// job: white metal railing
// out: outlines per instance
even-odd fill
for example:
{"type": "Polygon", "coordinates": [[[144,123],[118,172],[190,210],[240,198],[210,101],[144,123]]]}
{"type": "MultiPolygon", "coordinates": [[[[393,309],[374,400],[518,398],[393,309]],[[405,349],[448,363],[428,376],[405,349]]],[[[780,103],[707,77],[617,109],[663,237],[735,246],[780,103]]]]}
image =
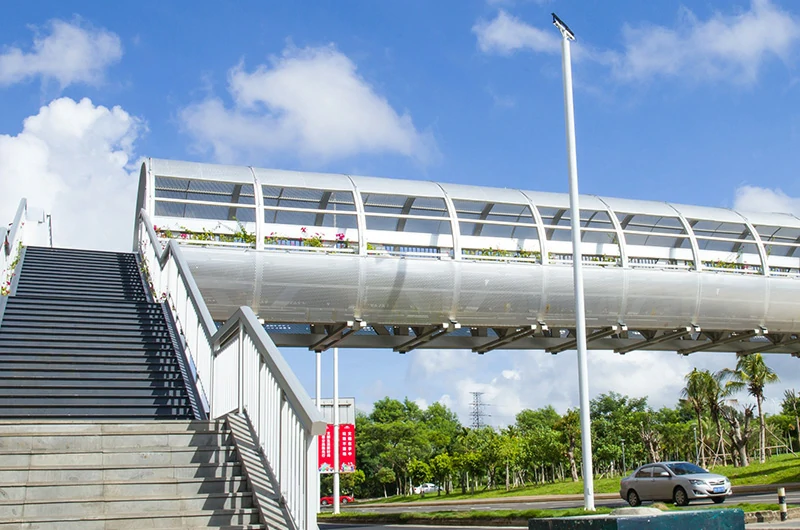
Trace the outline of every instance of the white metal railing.
{"type": "Polygon", "coordinates": [[[182,255],[178,242],[171,239],[163,248],[146,211],[142,209],[137,220],[137,240],[143,267],[156,297],[168,301],[192,366],[191,374],[211,418],[219,418],[233,411],[246,413],[251,423],[282,500],[296,529],[316,528],[317,496],[317,436],[325,432],[326,424],[273,342],[249,307],[241,307],[221,328],[217,328],[182,255]]]}
{"type": "Polygon", "coordinates": [[[14,271],[19,260],[21,253],[25,221],[27,217],[27,202],[24,197],[20,202],[15,217],[11,225],[2,236],[2,248],[0,248],[0,291],[0,296],[7,296],[10,292],[14,271]]]}

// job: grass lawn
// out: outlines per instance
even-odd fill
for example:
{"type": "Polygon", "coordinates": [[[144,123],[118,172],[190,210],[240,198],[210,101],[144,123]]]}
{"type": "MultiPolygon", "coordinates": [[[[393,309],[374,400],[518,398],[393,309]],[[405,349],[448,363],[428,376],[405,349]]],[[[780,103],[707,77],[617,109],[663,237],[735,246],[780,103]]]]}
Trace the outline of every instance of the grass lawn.
{"type": "MultiPolygon", "coordinates": [[[[734,485],[765,484],[775,484],[791,482],[800,482],[800,457],[791,455],[780,455],[771,457],[764,465],[756,462],[745,468],[738,468],[731,466],[718,466],[710,469],[712,472],[722,474],[730,478],[734,485]]],[[[564,481],[550,484],[540,484],[512,489],[506,493],[504,488],[492,490],[480,490],[473,494],[461,494],[459,490],[448,495],[426,494],[428,495],[396,496],[369,502],[391,503],[400,502],[450,500],[464,500],[480,498],[501,498],[521,496],[574,494],[583,494],[583,482],[564,481]]],[[[617,493],[619,489],[620,477],[594,479],[594,493],[617,493]]]]}

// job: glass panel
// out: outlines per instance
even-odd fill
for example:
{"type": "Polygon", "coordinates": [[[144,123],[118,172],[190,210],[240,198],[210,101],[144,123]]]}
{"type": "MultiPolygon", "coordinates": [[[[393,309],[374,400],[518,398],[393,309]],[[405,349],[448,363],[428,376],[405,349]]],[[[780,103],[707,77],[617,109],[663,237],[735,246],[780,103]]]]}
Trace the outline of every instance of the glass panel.
{"type": "Polygon", "coordinates": [[[538,207],[539,212],[542,217],[543,224],[551,226],[555,225],[562,226],[570,226],[570,222],[569,211],[564,209],[547,207],[538,207]]]}
{"type": "Polygon", "coordinates": [[[393,217],[366,216],[366,228],[370,230],[376,230],[397,231],[397,227],[398,219],[393,217]]]}
{"type": "Polygon", "coordinates": [[[511,222],[523,224],[535,224],[530,208],[526,205],[460,200],[453,200],[456,211],[458,219],[482,219],[492,221],[511,222]]]}
{"type": "Polygon", "coordinates": [[[637,234],[626,233],[625,236],[627,244],[632,245],[638,245],[668,248],[677,248],[681,246],[679,243],[690,241],[686,237],[682,238],[666,236],[637,234]]]}
{"type": "Polygon", "coordinates": [[[156,176],[155,181],[155,197],[160,198],[170,198],[201,201],[226,203],[255,204],[252,184],[245,184],[173,178],[156,176]]]}
{"type": "Polygon", "coordinates": [[[345,228],[357,228],[357,218],[355,215],[341,214],[326,214],[311,212],[300,212],[276,210],[265,210],[265,222],[269,224],[285,224],[301,226],[313,226],[345,228]]]}
{"type": "Polygon", "coordinates": [[[764,242],[783,242],[796,244],[800,244],[800,228],[794,228],[756,225],[755,228],[764,242]]]}
{"type": "Polygon", "coordinates": [[[413,199],[412,207],[407,214],[414,215],[445,217],[449,216],[444,199],[442,198],[437,198],[417,197],[413,199]]]}
{"type": "Polygon", "coordinates": [[[634,231],[673,234],[684,234],[685,230],[679,218],[635,214],[617,213],[618,219],[624,231],[630,230],[634,231]]]}
{"type": "Polygon", "coordinates": [[[204,219],[215,220],[238,220],[244,222],[255,222],[255,210],[251,208],[240,208],[225,206],[218,206],[191,204],[171,203],[156,201],[155,215],[204,219]]]}
{"type": "Polygon", "coordinates": [[[608,212],[604,211],[581,210],[581,226],[585,228],[594,228],[614,230],[614,226],[611,222],[608,212]]]}
{"type": "Polygon", "coordinates": [[[440,221],[420,219],[401,219],[398,225],[398,230],[402,229],[405,232],[414,232],[438,234],[451,234],[451,225],[449,219],[445,221],[440,221]],[[403,221],[405,221],[405,225],[403,227],[403,221]]]}
{"type": "Polygon", "coordinates": [[[725,223],[717,221],[701,220],[688,220],[692,229],[698,238],[703,237],[715,237],[753,240],[753,237],[744,223],[725,223]]]}
{"type": "Polygon", "coordinates": [[[265,206],[327,210],[355,211],[355,204],[352,192],[299,188],[270,186],[264,185],[262,188],[265,206]]]}

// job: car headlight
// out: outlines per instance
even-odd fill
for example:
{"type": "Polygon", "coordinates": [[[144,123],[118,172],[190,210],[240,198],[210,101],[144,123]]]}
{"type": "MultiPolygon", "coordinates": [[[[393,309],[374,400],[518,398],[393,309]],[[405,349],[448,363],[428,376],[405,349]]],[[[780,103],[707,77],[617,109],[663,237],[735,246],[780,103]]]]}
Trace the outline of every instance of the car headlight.
{"type": "Polygon", "coordinates": [[[706,481],[695,479],[690,479],[689,482],[693,485],[698,485],[698,486],[707,484],[704,482],[706,481]]]}

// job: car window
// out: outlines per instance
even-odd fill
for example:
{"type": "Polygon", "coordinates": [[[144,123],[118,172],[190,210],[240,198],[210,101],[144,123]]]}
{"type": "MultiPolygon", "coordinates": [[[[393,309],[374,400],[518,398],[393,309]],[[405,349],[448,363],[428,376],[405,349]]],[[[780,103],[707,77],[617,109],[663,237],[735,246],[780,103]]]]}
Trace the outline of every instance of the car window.
{"type": "Polygon", "coordinates": [[[638,471],[635,476],[637,478],[649,478],[651,477],[651,473],[653,466],[645,466],[638,471]]]}
{"type": "Polygon", "coordinates": [[[684,475],[691,474],[710,473],[701,467],[689,462],[678,462],[676,463],[666,464],[675,475],[684,475]]]}
{"type": "Polygon", "coordinates": [[[668,471],[665,467],[658,465],[660,466],[653,466],[653,477],[660,478],[668,478],[666,477],[662,477],[660,474],[668,471]]]}

